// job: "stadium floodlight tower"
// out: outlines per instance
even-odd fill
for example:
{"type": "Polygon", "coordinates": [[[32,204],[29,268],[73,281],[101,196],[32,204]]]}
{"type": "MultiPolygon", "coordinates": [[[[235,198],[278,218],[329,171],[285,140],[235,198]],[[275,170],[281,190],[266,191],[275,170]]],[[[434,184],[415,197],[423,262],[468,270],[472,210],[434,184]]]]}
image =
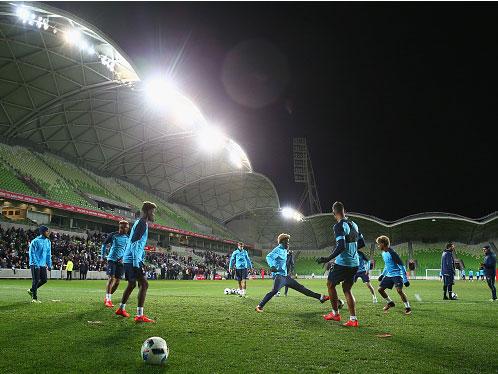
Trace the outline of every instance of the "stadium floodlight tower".
{"type": "Polygon", "coordinates": [[[308,201],[309,207],[309,215],[320,214],[322,211],[312,165],[311,159],[306,140],[304,137],[293,138],[293,150],[294,172],[294,179],[296,183],[302,183],[306,185],[302,194],[298,208],[300,210],[302,209],[306,201],[308,201]]]}

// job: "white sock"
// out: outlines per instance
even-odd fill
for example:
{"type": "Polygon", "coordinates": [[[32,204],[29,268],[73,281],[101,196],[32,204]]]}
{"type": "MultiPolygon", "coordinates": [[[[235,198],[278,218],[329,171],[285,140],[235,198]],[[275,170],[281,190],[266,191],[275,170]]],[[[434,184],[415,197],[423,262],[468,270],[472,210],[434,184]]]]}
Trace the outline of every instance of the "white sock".
{"type": "Polygon", "coordinates": [[[242,289],[241,291],[242,295],[245,295],[246,293],[246,289],[242,289]]]}
{"type": "Polygon", "coordinates": [[[143,307],[137,307],[137,315],[140,316],[138,317],[143,316],[143,307]]]}
{"type": "Polygon", "coordinates": [[[373,300],[377,300],[377,299],[376,295],[372,295],[373,299],[373,300]]]}
{"type": "Polygon", "coordinates": [[[353,321],[357,320],[356,316],[351,315],[350,318],[351,321],[353,321]]]}
{"type": "Polygon", "coordinates": [[[107,300],[111,300],[111,294],[106,294],[106,298],[107,300]]]}
{"type": "Polygon", "coordinates": [[[120,304],[120,307],[119,308],[123,310],[125,310],[126,304],[120,304]]]}
{"type": "Polygon", "coordinates": [[[391,298],[388,296],[389,297],[383,299],[387,302],[385,303],[389,303],[392,302],[391,298]]]}
{"type": "Polygon", "coordinates": [[[410,305],[408,301],[406,302],[404,302],[405,309],[406,308],[410,308],[410,305]]]}
{"type": "Polygon", "coordinates": [[[332,312],[334,315],[338,315],[339,314],[338,310],[336,311],[337,310],[332,310],[332,312]]]}

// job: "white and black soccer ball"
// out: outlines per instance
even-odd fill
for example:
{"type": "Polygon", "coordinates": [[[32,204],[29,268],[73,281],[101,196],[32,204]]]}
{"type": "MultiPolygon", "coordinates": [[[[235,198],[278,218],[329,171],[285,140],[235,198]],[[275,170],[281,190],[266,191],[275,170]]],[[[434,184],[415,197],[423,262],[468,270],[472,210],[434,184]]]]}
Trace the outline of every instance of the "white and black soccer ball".
{"type": "Polygon", "coordinates": [[[279,290],[276,295],[277,297],[281,296],[281,294],[279,290]]]}
{"type": "Polygon", "coordinates": [[[225,288],[224,290],[224,294],[227,295],[229,295],[231,291],[229,288],[225,288]]]}
{"type": "Polygon", "coordinates": [[[148,364],[157,365],[163,365],[166,361],[169,355],[169,349],[166,342],[163,338],[159,337],[150,337],[142,344],[141,351],[141,357],[144,362],[148,364]]]}
{"type": "Polygon", "coordinates": [[[237,294],[237,291],[239,290],[235,289],[231,289],[231,294],[237,294]]]}
{"type": "Polygon", "coordinates": [[[452,292],[451,298],[456,300],[457,298],[458,300],[458,295],[454,292],[452,292]]]}

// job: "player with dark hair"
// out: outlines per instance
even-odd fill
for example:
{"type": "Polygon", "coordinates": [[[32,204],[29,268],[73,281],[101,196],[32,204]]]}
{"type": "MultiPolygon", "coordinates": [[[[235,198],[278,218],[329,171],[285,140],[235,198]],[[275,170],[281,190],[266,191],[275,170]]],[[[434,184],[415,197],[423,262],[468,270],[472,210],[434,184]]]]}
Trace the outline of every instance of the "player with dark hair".
{"type": "Polygon", "coordinates": [[[455,268],[453,252],[455,247],[453,243],[449,242],[446,246],[446,248],[443,252],[441,262],[441,273],[443,276],[443,300],[456,300],[456,297],[453,292],[454,279],[455,273],[455,268]]]}
{"type": "Polygon", "coordinates": [[[370,282],[369,272],[370,268],[370,260],[363,252],[358,250],[359,261],[359,265],[358,270],[354,277],[355,284],[359,277],[369,290],[372,295],[373,303],[377,303],[378,301],[373,287],[370,282]]]}
{"type": "Polygon", "coordinates": [[[239,288],[239,297],[246,297],[246,282],[248,278],[248,269],[252,269],[253,267],[248,254],[247,250],[244,249],[244,244],[241,242],[237,243],[237,248],[233,252],[230,258],[229,265],[229,274],[233,268],[235,273],[235,278],[238,282],[239,288]]]}
{"type": "Polygon", "coordinates": [[[381,282],[379,286],[378,291],[386,302],[386,304],[383,309],[385,313],[391,308],[395,307],[395,303],[391,299],[386,292],[386,288],[392,289],[394,286],[405,306],[405,314],[409,315],[412,313],[410,305],[406,295],[403,291],[403,286],[409,287],[410,283],[407,278],[406,269],[400,257],[390,246],[390,239],[386,236],[381,236],[376,239],[376,243],[378,247],[382,252],[382,255],[385,265],[384,269],[378,280],[381,282]]]}
{"type": "Polygon", "coordinates": [[[359,263],[358,250],[365,246],[364,240],[356,223],[346,218],[344,206],[341,202],[334,202],[332,209],[334,216],[337,221],[333,228],[336,241],[336,247],[329,257],[321,257],[317,259],[317,263],[326,263],[334,259],[336,260],[329,273],[327,284],[328,290],[332,305],[332,311],[328,314],[323,316],[325,320],[341,321],[341,317],[339,313],[339,301],[336,289],[336,286],[342,282],[342,288],[347,302],[350,318],[343,326],[358,327],[358,321],[356,315],[356,309],[355,300],[351,290],[354,283],[354,277],[358,271],[359,263]]]}
{"type": "Polygon", "coordinates": [[[483,246],[483,251],[485,256],[484,261],[482,265],[485,271],[485,275],[487,283],[492,293],[492,297],[491,301],[496,301],[497,299],[496,288],[495,284],[496,270],[496,256],[489,245],[483,246]]]}
{"type": "Polygon", "coordinates": [[[32,287],[27,292],[32,298],[32,302],[40,303],[37,296],[37,290],[47,282],[47,270],[50,271],[52,266],[51,255],[51,242],[49,237],[50,233],[48,227],[43,225],[39,227],[39,236],[32,240],[29,246],[29,261],[32,277],[32,287]]]}
{"type": "Polygon", "coordinates": [[[137,314],[134,319],[137,322],[156,322],[145,316],[143,310],[148,287],[148,283],[144,269],[145,247],[148,236],[148,222],[154,222],[156,205],[157,204],[147,201],[144,202],[141,210],[142,214],[141,218],[136,221],[131,229],[124,253],[123,258],[125,277],[128,282],[126,289],[124,290],[120,306],[115,313],[122,316],[127,317],[131,316],[125,310],[127,300],[136,286],[137,282],[139,287],[138,298],[137,314]]]}
{"type": "Polygon", "coordinates": [[[287,270],[287,257],[289,245],[290,235],[282,233],[277,237],[278,244],[266,257],[267,262],[270,267],[274,281],[272,290],[266,294],[260,303],[256,306],[256,311],[262,313],[265,305],[282,287],[287,286],[305,295],[316,299],[323,303],[330,298],[327,296],[316,293],[308,289],[289,276],[287,270]]]}
{"type": "Polygon", "coordinates": [[[118,287],[123,273],[123,258],[124,252],[128,238],[129,223],[125,220],[121,220],[119,223],[119,227],[118,232],[110,233],[102,245],[101,252],[101,259],[107,258],[107,265],[106,272],[108,276],[108,280],[106,288],[106,294],[104,304],[107,307],[115,307],[112,303],[112,295],[118,287]],[[108,255],[106,258],[107,245],[111,245],[108,255]]]}

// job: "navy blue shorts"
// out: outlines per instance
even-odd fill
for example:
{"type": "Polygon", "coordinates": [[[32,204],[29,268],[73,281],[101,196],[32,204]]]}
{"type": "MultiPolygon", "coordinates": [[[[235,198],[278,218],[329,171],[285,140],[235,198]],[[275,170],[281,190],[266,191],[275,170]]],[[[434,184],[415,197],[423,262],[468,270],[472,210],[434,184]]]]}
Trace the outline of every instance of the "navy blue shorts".
{"type": "Polygon", "coordinates": [[[362,279],[363,283],[367,283],[371,281],[370,280],[369,276],[367,272],[357,272],[354,277],[354,282],[356,282],[358,278],[362,279]]]}
{"type": "Polygon", "coordinates": [[[107,265],[106,274],[109,276],[114,277],[119,279],[122,278],[123,272],[123,263],[118,261],[108,260],[107,265]]]}
{"type": "Polygon", "coordinates": [[[239,281],[248,279],[248,269],[236,269],[235,274],[235,279],[239,281]]]}
{"type": "Polygon", "coordinates": [[[132,263],[125,263],[124,266],[125,279],[130,282],[134,282],[138,279],[143,278],[145,279],[145,276],[141,268],[134,268],[132,263]]]}
{"type": "Polygon", "coordinates": [[[443,284],[446,286],[453,285],[454,283],[454,275],[443,275],[443,284]]]}
{"type": "Polygon", "coordinates": [[[348,284],[352,285],[354,282],[354,278],[357,272],[358,267],[349,267],[337,264],[334,264],[330,270],[328,276],[328,280],[331,284],[336,285],[344,281],[344,284],[348,284]]]}
{"type": "Polygon", "coordinates": [[[382,280],[379,286],[379,287],[384,288],[392,289],[394,287],[393,286],[397,288],[403,288],[403,280],[401,276],[387,277],[386,275],[382,280]]]}

